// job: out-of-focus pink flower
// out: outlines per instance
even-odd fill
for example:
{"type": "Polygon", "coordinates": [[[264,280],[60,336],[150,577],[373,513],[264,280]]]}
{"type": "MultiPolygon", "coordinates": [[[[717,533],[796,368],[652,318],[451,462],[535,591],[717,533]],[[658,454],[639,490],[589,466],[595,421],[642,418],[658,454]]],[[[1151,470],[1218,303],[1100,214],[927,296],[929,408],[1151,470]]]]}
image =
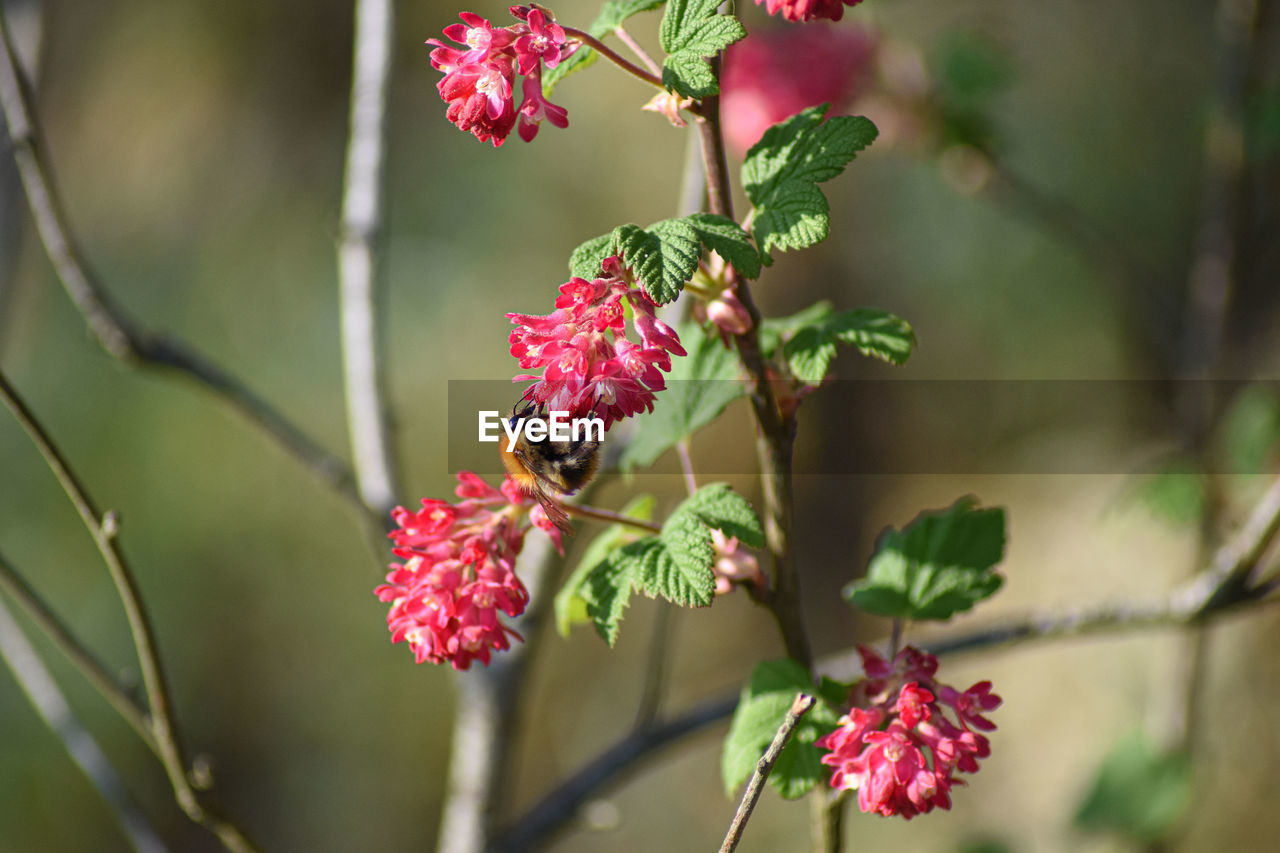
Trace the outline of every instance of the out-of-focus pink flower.
{"type": "Polygon", "coordinates": [[[742,548],[737,537],[729,537],[717,528],[712,532],[712,543],[716,559],[713,568],[715,579],[715,593],[719,595],[731,592],[735,584],[763,588],[767,582],[755,557],[742,548]]]}
{"type": "Polygon", "coordinates": [[[566,35],[548,10],[534,4],[527,7],[512,7],[511,12],[520,22],[496,30],[488,20],[469,12],[459,14],[464,24],[452,24],[444,29],[443,34],[466,49],[460,49],[432,38],[431,65],[446,75],[436,86],[447,105],[447,118],[460,129],[471,133],[481,141],[491,141],[496,148],[503,143],[519,119],[521,137],[527,141],[534,137],[542,118],[561,128],[568,125],[567,111],[546,101],[541,89],[541,66],[554,67],[573,47],[566,43],[566,35]],[[524,99],[519,108],[515,105],[514,88],[517,72],[525,76],[523,88],[524,99]]]}
{"type": "Polygon", "coordinates": [[[392,603],[386,620],[394,642],[407,642],[417,662],[448,663],[463,671],[477,658],[487,666],[492,651],[510,648],[510,636],[521,638],[498,615],[519,616],[528,604],[528,593],[515,572],[515,563],[530,524],[543,528],[560,548],[560,533],[508,477],[499,491],[470,472],[460,472],[456,492],[460,503],[425,498],[416,513],[399,506],[391,513],[399,528],[388,534],[395,544],[392,552],[405,562],[393,564],[384,584],[374,590],[380,600],[392,603]]]}
{"type": "Polygon", "coordinates": [[[879,36],[871,27],[814,25],[800,28],[790,27],[758,31],[726,49],[722,82],[722,119],[728,144],[740,157],[756,142],[768,127],[808,107],[830,102],[833,115],[843,111],[869,84],[872,79],[879,36]]]}
{"type": "Polygon", "coordinates": [[[675,331],[654,316],[655,304],[634,282],[616,255],[602,262],[602,277],[591,281],[575,277],[561,286],[555,309],[549,316],[506,314],[517,327],[509,335],[510,351],[524,370],[543,369],[542,375],[521,374],[514,381],[537,380],[525,397],[551,411],[569,412],[569,417],[601,417],[607,430],[613,422],[653,408],[654,393],[666,387],[662,372],[671,370],[671,355],[686,355],[675,331]],[[640,343],[628,339],[624,301],[632,307],[632,326],[640,343]]]}
{"type": "Polygon", "coordinates": [[[979,713],[999,707],[1001,698],[990,692],[991,682],[980,682],[962,693],[935,680],[937,658],[907,646],[890,663],[864,645],[858,649],[863,659],[865,676],[852,693],[854,706],[839,722],[839,728],[814,742],[818,747],[830,750],[821,761],[833,768],[830,784],[835,789],[857,790],[860,810],[885,816],[900,815],[908,819],[936,808],[950,809],[950,787],[964,782],[954,777],[955,772],[977,773],[979,759],[990,755],[989,741],[970,727],[992,730],[996,726],[979,713]],[[953,722],[943,710],[948,707],[958,722],[953,722]]]}
{"type": "MultiPolygon", "coordinates": [[[[794,22],[807,22],[820,18],[838,21],[842,18],[845,6],[855,6],[862,0],[763,0],[769,15],[777,15],[781,12],[781,17],[794,22]]],[[[761,5],[762,0],[756,0],[756,5],[761,5]]]]}

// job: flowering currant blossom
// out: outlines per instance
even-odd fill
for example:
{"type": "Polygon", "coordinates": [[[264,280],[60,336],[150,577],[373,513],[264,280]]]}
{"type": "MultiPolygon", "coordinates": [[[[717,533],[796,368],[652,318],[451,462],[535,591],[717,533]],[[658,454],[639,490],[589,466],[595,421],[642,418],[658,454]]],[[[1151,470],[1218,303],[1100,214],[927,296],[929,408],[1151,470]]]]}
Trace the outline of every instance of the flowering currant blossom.
{"type": "Polygon", "coordinates": [[[990,754],[989,740],[974,730],[990,731],[996,727],[983,713],[997,708],[1002,700],[985,680],[962,692],[936,681],[937,658],[909,646],[897,654],[891,664],[866,646],[859,646],[866,676],[854,689],[852,710],[839,720],[839,728],[817,740],[814,745],[831,751],[820,760],[834,769],[830,781],[832,788],[857,790],[860,810],[909,819],[937,808],[950,809],[950,787],[964,782],[952,776],[956,771],[977,772],[978,760],[990,754]],[[950,708],[956,722],[945,716],[944,706],[950,708]]]}
{"type": "Polygon", "coordinates": [[[565,31],[556,23],[550,11],[531,3],[531,6],[512,6],[509,11],[520,22],[496,30],[488,20],[469,12],[459,14],[464,24],[453,24],[444,29],[444,35],[466,49],[456,48],[436,39],[426,42],[433,45],[430,64],[445,75],[437,86],[443,100],[448,104],[447,118],[460,129],[471,133],[481,141],[491,141],[495,147],[502,145],[519,118],[519,135],[528,142],[535,136],[543,118],[560,128],[568,127],[566,110],[545,100],[541,83],[541,66],[553,68],[573,50],[567,42],[565,31]],[[524,76],[521,105],[515,105],[514,89],[517,73],[524,76]]]}
{"type": "Polygon", "coordinates": [[[526,520],[546,531],[560,549],[560,533],[540,509],[507,477],[497,490],[469,471],[457,474],[459,503],[424,498],[417,513],[398,506],[391,514],[399,527],[388,535],[395,542],[393,553],[405,561],[392,565],[385,583],[374,590],[380,600],[392,604],[386,620],[394,642],[407,642],[417,662],[451,663],[455,669],[466,670],[475,658],[488,665],[492,651],[510,648],[509,636],[521,637],[499,619],[499,610],[512,618],[523,613],[528,602],[528,593],[514,570],[529,525],[526,520]]]}
{"type": "Polygon", "coordinates": [[[516,326],[509,336],[511,354],[525,370],[543,368],[542,375],[518,375],[514,381],[537,380],[527,393],[527,398],[551,411],[567,411],[570,417],[602,417],[606,430],[614,422],[653,408],[654,393],[666,387],[661,371],[671,370],[671,355],[686,355],[675,331],[655,317],[655,304],[634,282],[618,257],[611,256],[602,262],[603,277],[589,281],[576,277],[561,285],[555,311],[545,316],[506,314],[516,326]],[[640,343],[627,339],[626,304],[633,310],[631,323],[640,343]]]}
{"type": "Polygon", "coordinates": [[[813,25],[760,31],[730,46],[725,52],[721,109],[726,140],[731,149],[741,155],[760,138],[767,128],[805,108],[826,102],[832,105],[832,115],[845,110],[871,83],[880,41],[878,33],[870,27],[813,25]]]}
{"type": "MultiPolygon", "coordinates": [[[[782,17],[793,22],[807,22],[820,18],[826,18],[835,21],[841,20],[844,12],[844,6],[855,6],[862,0],[763,0],[769,15],[776,15],[780,12],[782,17]]],[[[756,0],[756,5],[761,5],[761,0],[756,0]]]]}

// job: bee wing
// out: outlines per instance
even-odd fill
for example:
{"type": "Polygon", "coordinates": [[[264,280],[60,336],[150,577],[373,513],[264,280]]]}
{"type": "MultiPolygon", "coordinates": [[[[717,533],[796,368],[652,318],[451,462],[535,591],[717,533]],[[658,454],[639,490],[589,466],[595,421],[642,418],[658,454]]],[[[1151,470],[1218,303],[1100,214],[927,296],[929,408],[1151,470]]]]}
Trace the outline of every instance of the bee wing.
{"type": "Polygon", "coordinates": [[[535,476],[533,495],[539,503],[550,520],[564,535],[571,536],[573,531],[567,512],[557,500],[546,492],[542,486],[543,478],[535,476]]]}

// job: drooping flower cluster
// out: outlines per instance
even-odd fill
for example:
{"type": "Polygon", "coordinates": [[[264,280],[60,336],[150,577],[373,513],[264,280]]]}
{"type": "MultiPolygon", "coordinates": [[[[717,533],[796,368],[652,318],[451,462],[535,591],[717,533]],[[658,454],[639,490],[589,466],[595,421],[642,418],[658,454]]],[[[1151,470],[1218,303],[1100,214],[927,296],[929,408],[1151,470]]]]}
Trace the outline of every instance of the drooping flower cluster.
{"type": "Polygon", "coordinates": [[[756,32],[726,49],[722,81],[721,116],[727,143],[740,157],[770,126],[806,108],[823,103],[831,104],[833,114],[842,113],[872,82],[880,36],[871,27],[814,25],[800,28],[788,27],[756,32]]]}
{"type": "Polygon", "coordinates": [[[508,478],[496,490],[471,472],[460,472],[456,492],[460,503],[423,498],[421,511],[412,512],[400,506],[391,513],[399,528],[388,535],[396,543],[392,552],[406,562],[393,564],[384,584],[374,590],[380,600],[392,604],[386,620],[394,643],[407,642],[418,662],[451,663],[455,669],[466,670],[475,658],[488,665],[492,651],[510,648],[509,636],[523,639],[499,618],[499,611],[514,618],[522,613],[528,602],[528,593],[513,569],[529,526],[525,518],[548,533],[560,548],[560,534],[537,505],[508,478]]]}
{"type": "Polygon", "coordinates": [[[495,29],[488,20],[467,11],[460,14],[463,23],[445,27],[443,34],[466,49],[459,49],[432,38],[431,65],[446,75],[436,86],[447,105],[447,118],[460,129],[471,133],[482,142],[491,140],[495,148],[502,144],[518,121],[520,138],[531,142],[544,119],[563,129],[569,124],[566,110],[545,100],[542,87],[542,66],[553,68],[571,53],[575,46],[567,43],[565,32],[549,10],[534,4],[510,7],[509,11],[520,23],[495,29]],[[517,73],[523,76],[521,104],[515,105],[514,88],[517,73]]]}
{"type": "Polygon", "coordinates": [[[600,417],[607,428],[614,422],[653,408],[654,393],[666,387],[661,371],[671,371],[671,355],[686,355],[675,330],[655,317],[655,303],[633,281],[617,256],[611,256],[602,262],[603,276],[590,281],[575,277],[560,286],[555,311],[546,316],[506,314],[517,327],[509,334],[510,351],[524,370],[543,369],[542,375],[518,375],[514,381],[537,380],[527,393],[527,398],[551,411],[568,412],[570,417],[600,417]],[[627,339],[626,304],[631,307],[631,324],[640,342],[627,339]]]}
{"type": "Polygon", "coordinates": [[[835,768],[829,781],[833,788],[857,790],[860,810],[885,816],[900,815],[908,819],[936,808],[950,809],[950,788],[964,781],[953,777],[956,771],[977,772],[979,759],[990,754],[989,740],[974,730],[991,731],[996,726],[982,714],[1002,704],[988,681],[979,682],[962,692],[936,681],[937,658],[909,646],[897,654],[891,664],[869,648],[859,647],[867,677],[855,687],[852,710],[840,720],[839,728],[814,742],[818,747],[831,750],[821,761],[835,768]],[[944,705],[950,709],[954,722],[944,713],[944,705]]]}
{"type": "MultiPolygon", "coordinates": [[[[855,6],[862,0],[763,0],[769,15],[779,14],[787,20],[794,22],[807,22],[817,19],[825,18],[834,21],[840,21],[844,12],[844,6],[855,6]]],[[[756,0],[756,5],[761,5],[762,0],[756,0]]]]}

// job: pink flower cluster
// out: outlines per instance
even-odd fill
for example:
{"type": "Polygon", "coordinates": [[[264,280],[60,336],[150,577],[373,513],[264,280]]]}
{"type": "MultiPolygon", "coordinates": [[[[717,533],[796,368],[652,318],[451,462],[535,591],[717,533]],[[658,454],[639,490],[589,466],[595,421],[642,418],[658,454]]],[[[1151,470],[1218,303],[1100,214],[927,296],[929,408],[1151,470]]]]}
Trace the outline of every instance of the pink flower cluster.
{"type": "Polygon", "coordinates": [[[460,129],[470,132],[482,142],[492,140],[494,147],[500,146],[518,121],[520,138],[531,142],[544,119],[559,128],[568,127],[567,111],[544,99],[541,80],[542,66],[553,68],[571,53],[575,46],[567,43],[565,30],[555,22],[551,11],[534,4],[512,7],[508,10],[520,23],[495,29],[488,20],[467,11],[460,14],[463,23],[445,27],[443,34],[466,49],[459,49],[432,38],[431,66],[446,74],[437,87],[448,108],[446,117],[460,129]],[[521,105],[515,105],[514,85],[517,73],[523,76],[521,105]]]}
{"type": "MultiPolygon", "coordinates": [[[[841,20],[845,6],[855,6],[862,0],[764,0],[768,14],[773,15],[781,14],[784,19],[794,22],[807,22],[821,18],[837,21],[841,20]]],[[[756,5],[761,5],[762,0],[756,0],[756,5]]]]}
{"type": "Polygon", "coordinates": [[[962,693],[935,681],[937,658],[912,647],[905,648],[889,663],[871,649],[860,646],[866,678],[855,687],[854,706],[840,721],[839,728],[814,742],[818,747],[831,750],[821,761],[835,768],[829,781],[833,788],[857,790],[860,810],[890,816],[897,814],[909,819],[937,808],[950,809],[950,787],[964,782],[953,777],[956,771],[977,772],[979,759],[990,755],[988,738],[974,731],[996,729],[982,713],[997,708],[1003,700],[991,691],[990,681],[979,682],[962,693]],[[944,705],[952,710],[956,723],[944,715],[944,705]]]}
{"type": "Polygon", "coordinates": [[[881,36],[871,27],[813,26],[762,30],[730,46],[725,52],[722,85],[722,116],[727,144],[742,156],[770,126],[810,106],[829,102],[835,115],[847,108],[871,83],[881,36]]]}
{"type": "Polygon", "coordinates": [[[525,397],[551,411],[567,411],[570,417],[602,417],[606,430],[614,422],[653,408],[654,393],[666,387],[661,371],[671,371],[671,355],[686,355],[675,331],[655,317],[655,303],[635,284],[617,256],[611,256],[602,262],[603,276],[590,281],[575,277],[560,287],[555,311],[545,317],[510,313],[506,315],[517,327],[509,335],[510,352],[525,370],[543,368],[542,375],[518,375],[514,381],[537,380],[525,397]],[[626,338],[626,312],[624,301],[632,308],[632,324],[639,339],[638,344],[626,338]]]}
{"type": "Polygon", "coordinates": [[[488,665],[492,650],[504,650],[511,646],[508,635],[523,639],[499,618],[499,610],[512,618],[523,613],[528,602],[528,593],[515,572],[515,561],[522,548],[528,525],[521,522],[528,516],[560,546],[560,534],[536,505],[508,477],[497,490],[470,472],[460,472],[456,492],[460,503],[425,498],[416,513],[399,506],[391,513],[399,528],[388,535],[396,543],[392,553],[406,561],[392,566],[385,583],[373,591],[382,602],[392,602],[387,621],[394,643],[407,642],[418,662],[451,663],[455,669],[466,670],[475,658],[488,665]]]}

